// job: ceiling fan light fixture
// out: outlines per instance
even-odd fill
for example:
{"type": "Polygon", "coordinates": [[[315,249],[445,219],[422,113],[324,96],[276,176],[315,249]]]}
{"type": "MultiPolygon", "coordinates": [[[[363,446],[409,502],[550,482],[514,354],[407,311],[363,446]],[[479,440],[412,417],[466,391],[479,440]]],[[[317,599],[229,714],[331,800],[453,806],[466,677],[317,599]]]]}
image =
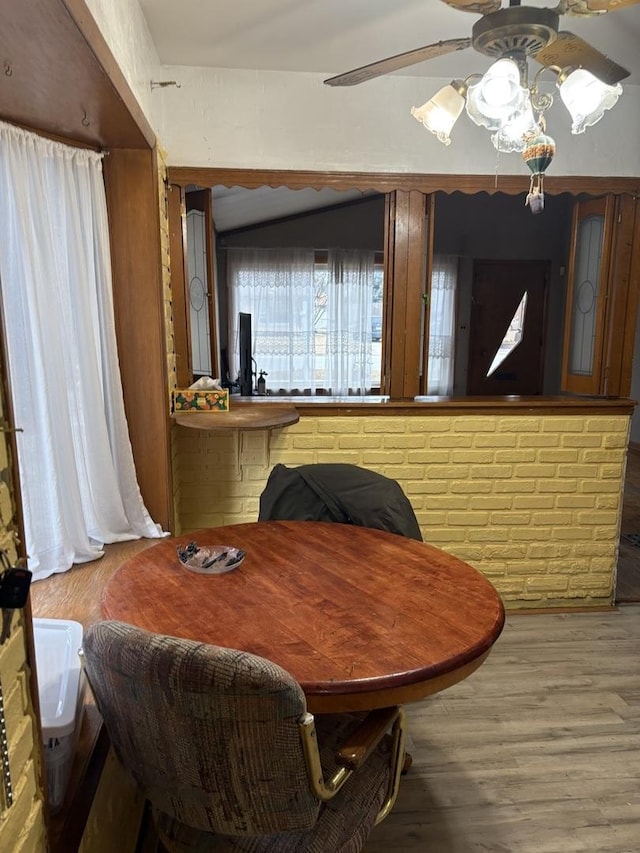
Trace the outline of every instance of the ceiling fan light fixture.
{"type": "Polygon", "coordinates": [[[516,113],[520,111],[528,95],[527,89],[521,85],[520,67],[514,60],[504,56],[493,64],[478,82],[469,87],[466,108],[469,117],[477,124],[491,130],[497,130],[516,113]]]}
{"type": "Polygon", "coordinates": [[[491,136],[494,147],[502,153],[521,153],[526,147],[528,140],[541,132],[540,126],[535,119],[530,98],[527,96],[521,109],[512,116],[491,136]]]}
{"type": "Polygon", "coordinates": [[[436,136],[439,141],[448,146],[451,142],[450,135],[452,129],[460,115],[464,107],[467,88],[466,84],[459,80],[455,80],[441,89],[427,102],[420,107],[411,107],[411,113],[427,129],[436,136]]]}
{"type": "Polygon", "coordinates": [[[602,118],[605,112],[613,107],[622,93],[622,86],[618,83],[612,86],[601,81],[590,72],[583,68],[563,70],[558,77],[557,83],[562,100],[571,116],[572,120],[571,133],[576,134],[583,133],[587,127],[594,125],[602,118]]]}

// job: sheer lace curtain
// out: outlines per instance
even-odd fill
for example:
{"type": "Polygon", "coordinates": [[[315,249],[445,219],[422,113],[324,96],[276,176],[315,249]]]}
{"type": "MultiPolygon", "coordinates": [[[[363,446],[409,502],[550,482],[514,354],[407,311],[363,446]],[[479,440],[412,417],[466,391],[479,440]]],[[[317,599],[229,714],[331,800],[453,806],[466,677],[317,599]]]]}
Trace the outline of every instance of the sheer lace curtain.
{"type": "Polygon", "coordinates": [[[314,370],[314,262],[315,254],[312,249],[229,248],[227,252],[227,273],[229,285],[230,367],[233,379],[238,372],[238,313],[243,312],[252,314],[252,352],[257,368],[268,372],[268,385],[273,390],[283,389],[316,390],[314,370]]]}
{"type": "Polygon", "coordinates": [[[327,308],[327,358],[326,371],[328,391],[334,395],[365,394],[370,387],[372,353],[371,340],[371,324],[374,272],[374,251],[330,249],[328,255],[327,308]]]}
{"type": "Polygon", "coordinates": [[[238,369],[238,313],[245,312],[252,314],[252,350],[257,369],[267,371],[269,388],[276,394],[278,390],[313,393],[321,389],[335,395],[364,392],[370,384],[371,364],[371,310],[373,291],[374,253],[352,250],[330,249],[326,266],[315,262],[315,249],[296,249],[228,248],[227,253],[227,272],[229,285],[230,367],[234,378],[238,369]]]}
{"type": "Polygon", "coordinates": [[[35,580],[102,556],[104,543],[164,535],[144,508],[136,478],[123,405],[113,315],[108,227],[100,154],[63,145],[0,122],[0,282],[12,400],[16,425],[22,506],[29,565],[35,580]]]}
{"type": "Polygon", "coordinates": [[[451,255],[435,255],[433,262],[430,304],[427,382],[427,394],[447,396],[453,394],[454,369],[456,293],[458,270],[458,257],[451,255]]]}

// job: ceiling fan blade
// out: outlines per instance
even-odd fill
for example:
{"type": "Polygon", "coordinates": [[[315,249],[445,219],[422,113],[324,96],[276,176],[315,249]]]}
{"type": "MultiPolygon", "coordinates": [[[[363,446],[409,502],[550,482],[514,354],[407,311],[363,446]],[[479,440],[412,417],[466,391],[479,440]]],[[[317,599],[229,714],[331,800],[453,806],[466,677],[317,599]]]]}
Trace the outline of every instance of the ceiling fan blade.
{"type": "Polygon", "coordinates": [[[442,41],[403,53],[366,65],[345,73],[326,79],[324,83],[331,86],[346,86],[355,85],[385,74],[456,51],[465,49],[472,45],[471,38],[461,38],[442,41]]]}
{"type": "Polygon", "coordinates": [[[610,59],[579,37],[568,31],[560,31],[556,40],[541,50],[534,56],[535,60],[545,66],[554,65],[564,68],[572,66],[585,68],[605,83],[612,85],[629,76],[630,72],[610,59]]]}
{"type": "Polygon", "coordinates": [[[639,4],[640,0],[561,0],[556,10],[559,14],[580,17],[586,17],[599,15],[622,8],[639,4]]]}
{"type": "Polygon", "coordinates": [[[444,3],[462,11],[480,14],[487,14],[499,10],[502,4],[500,0],[442,0],[444,3]]]}

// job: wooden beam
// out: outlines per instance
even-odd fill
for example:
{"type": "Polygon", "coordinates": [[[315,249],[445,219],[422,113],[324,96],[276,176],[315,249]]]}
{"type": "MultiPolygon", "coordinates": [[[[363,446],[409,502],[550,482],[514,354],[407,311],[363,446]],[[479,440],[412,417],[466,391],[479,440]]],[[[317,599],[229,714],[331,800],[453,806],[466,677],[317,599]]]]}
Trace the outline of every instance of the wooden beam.
{"type": "MultiPolygon", "coordinates": [[[[344,172],[292,170],[236,169],[175,166],[168,169],[169,182],[185,186],[212,187],[218,185],[254,188],[263,186],[319,189],[327,187],[338,190],[354,189],[373,190],[384,193],[400,190],[408,192],[414,190],[426,193],[441,191],[448,193],[459,192],[470,194],[481,192],[492,194],[500,192],[515,195],[528,192],[528,179],[524,176],[510,175],[500,176],[497,181],[495,175],[477,175],[398,173],[344,172]]],[[[562,193],[601,195],[608,192],[637,194],[640,190],[640,177],[547,176],[545,180],[545,194],[550,195],[562,193]]]]}
{"type": "Polygon", "coordinates": [[[166,529],[172,526],[172,477],[170,461],[170,425],[163,287],[162,283],[157,163],[153,151],[114,149],[106,159],[104,167],[111,241],[114,308],[125,407],[139,484],[144,502],[154,520],[166,529]]]}

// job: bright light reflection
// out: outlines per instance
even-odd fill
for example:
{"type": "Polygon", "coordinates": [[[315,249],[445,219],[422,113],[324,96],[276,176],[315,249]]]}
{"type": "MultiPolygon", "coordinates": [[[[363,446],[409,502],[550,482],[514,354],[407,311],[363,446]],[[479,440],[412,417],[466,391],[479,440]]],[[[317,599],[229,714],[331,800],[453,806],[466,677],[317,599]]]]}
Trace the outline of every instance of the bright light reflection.
{"type": "Polygon", "coordinates": [[[489,369],[487,373],[487,377],[491,376],[495,371],[522,341],[528,292],[525,292],[500,345],[496,353],[489,369]]]}

